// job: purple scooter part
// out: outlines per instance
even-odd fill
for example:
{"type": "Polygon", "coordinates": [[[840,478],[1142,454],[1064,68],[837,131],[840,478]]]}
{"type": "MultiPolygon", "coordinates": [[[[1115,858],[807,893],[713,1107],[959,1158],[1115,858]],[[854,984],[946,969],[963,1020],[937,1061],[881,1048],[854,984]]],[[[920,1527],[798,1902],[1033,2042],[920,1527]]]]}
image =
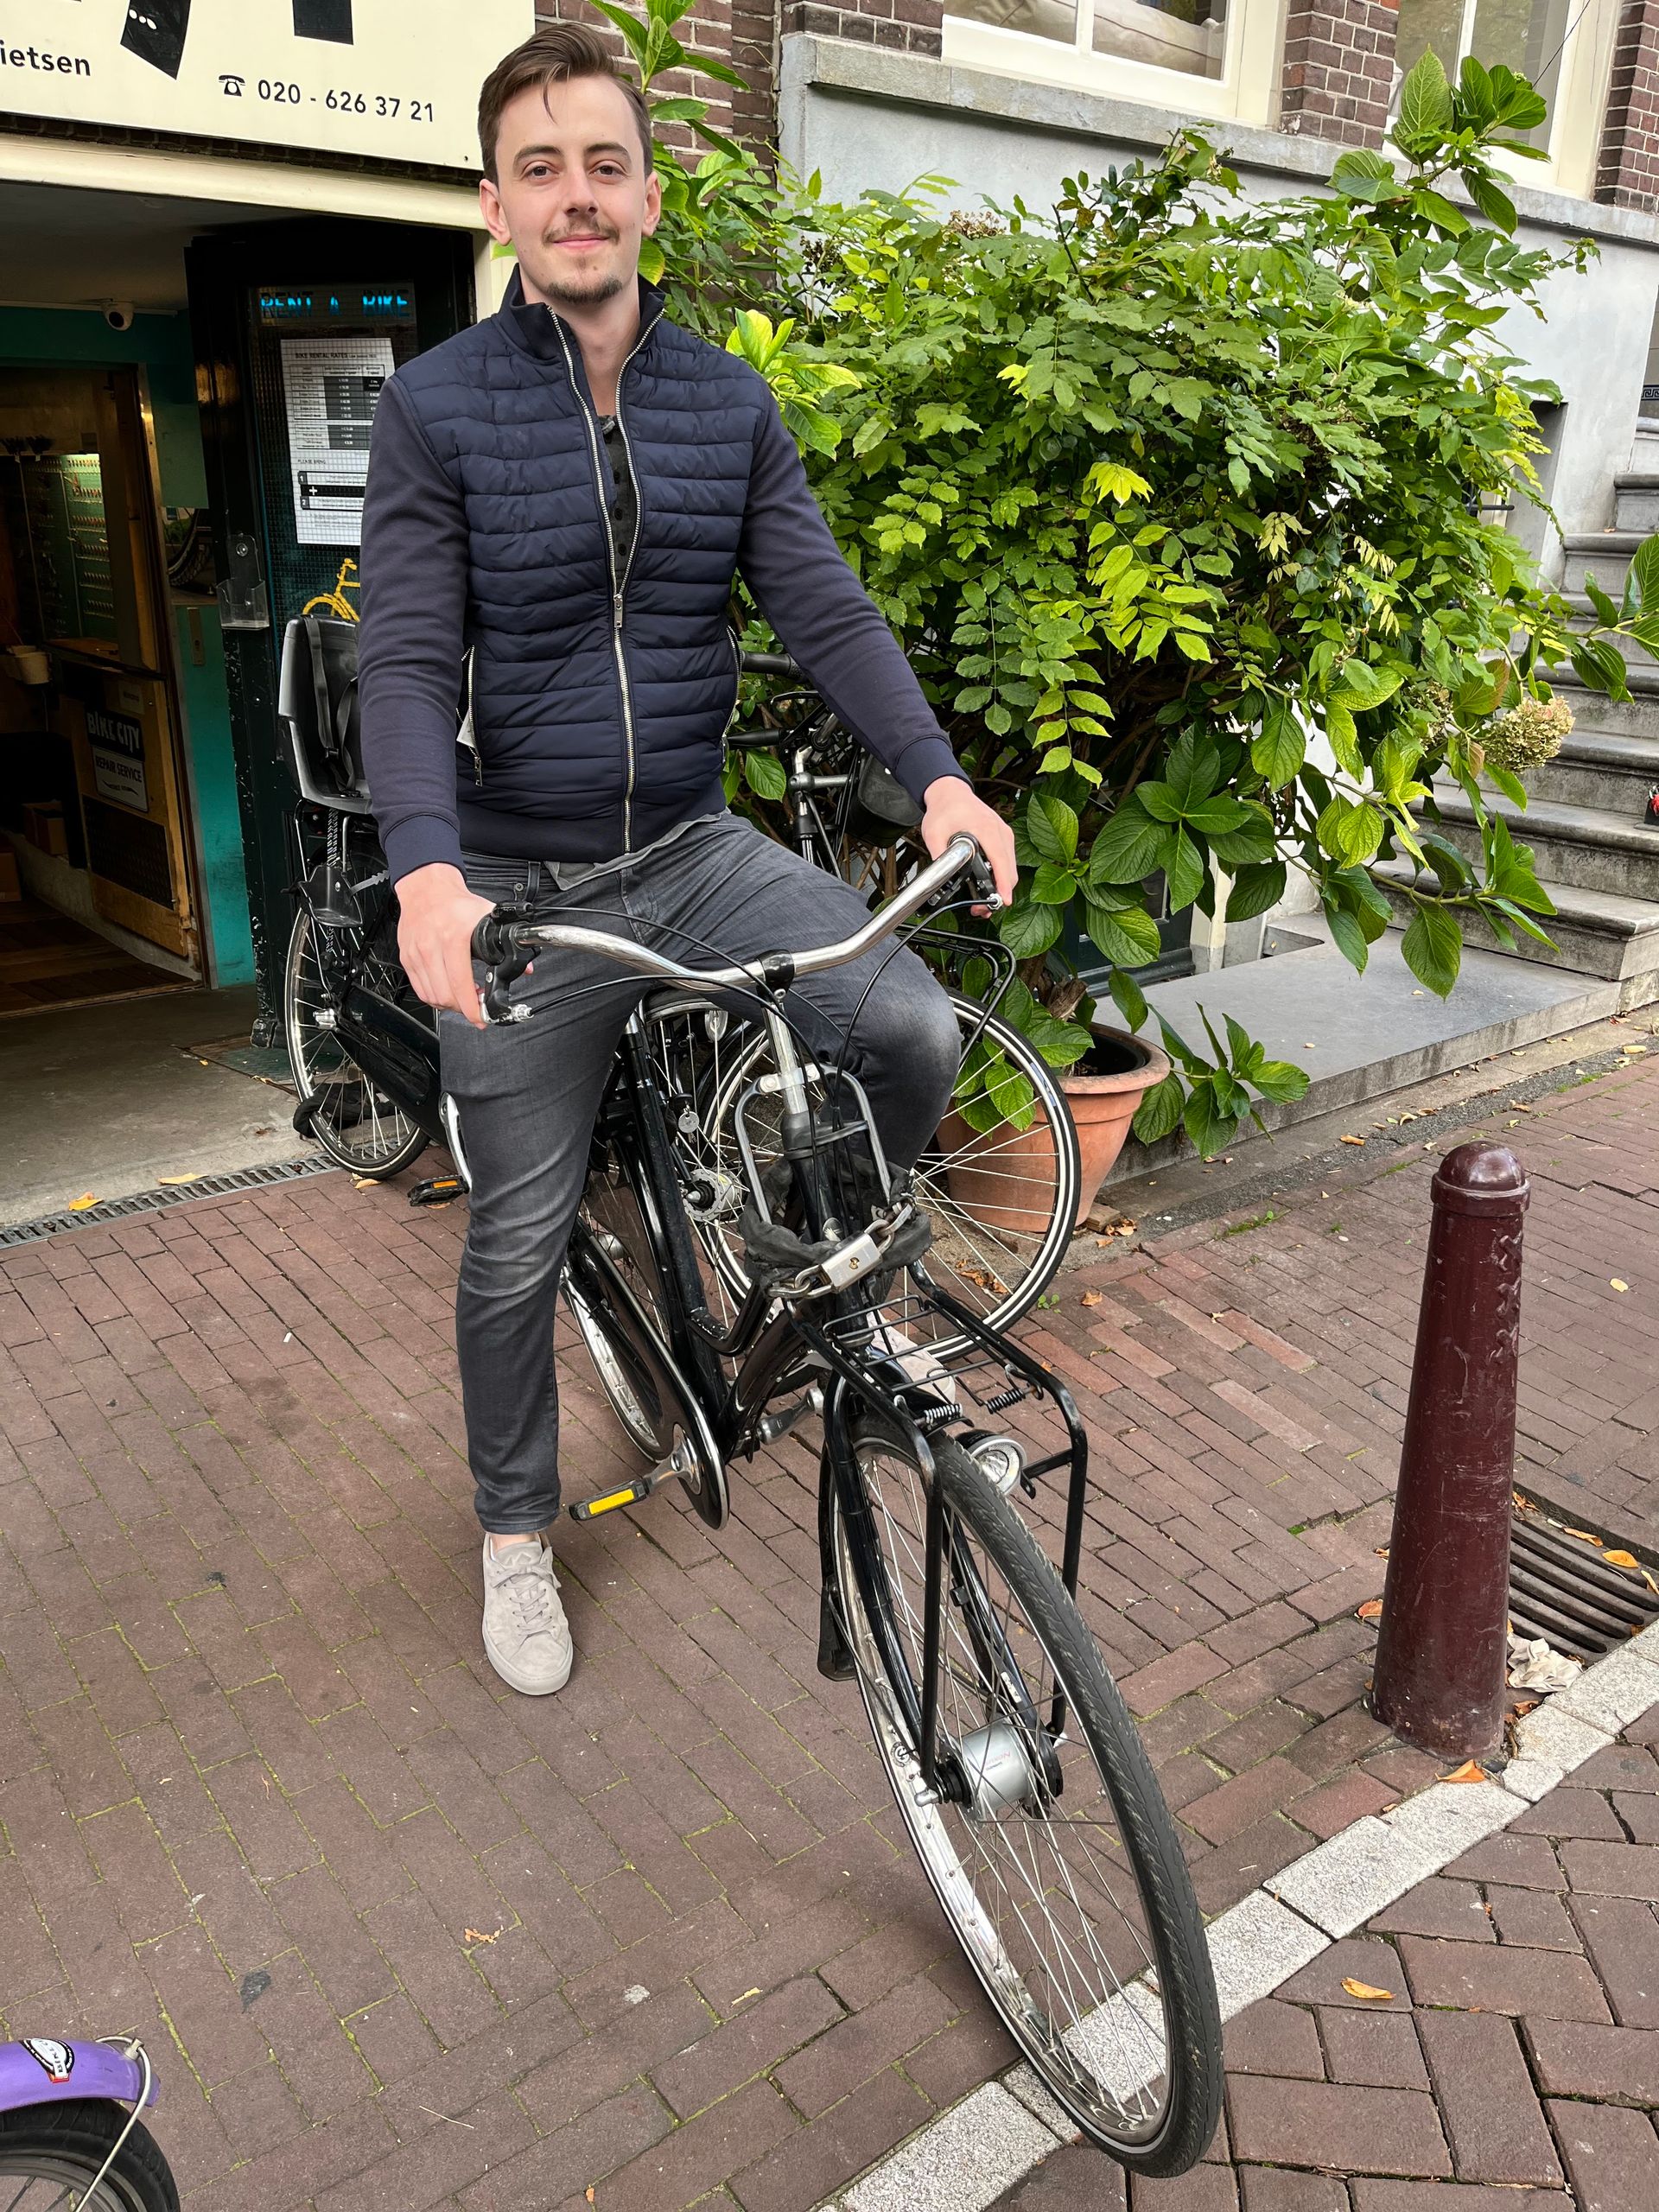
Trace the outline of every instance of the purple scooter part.
{"type": "Polygon", "coordinates": [[[157,2092],[147,2063],[136,2056],[137,2044],[106,2044],[96,2042],[63,2042],[48,2037],[33,2037],[16,2043],[0,2044],[0,2112],[74,2098],[104,2098],[137,2108],[141,2101],[154,2105],[157,2092]]]}

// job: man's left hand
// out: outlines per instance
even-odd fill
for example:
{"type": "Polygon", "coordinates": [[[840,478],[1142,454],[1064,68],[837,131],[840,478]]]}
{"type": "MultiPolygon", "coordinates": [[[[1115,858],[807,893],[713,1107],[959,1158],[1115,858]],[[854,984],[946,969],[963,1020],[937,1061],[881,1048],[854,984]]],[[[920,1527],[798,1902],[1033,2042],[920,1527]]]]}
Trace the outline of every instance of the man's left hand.
{"type": "Polygon", "coordinates": [[[925,789],[920,833],[930,854],[936,858],[944,853],[953,836],[965,833],[976,842],[991,869],[998,893],[1005,907],[1013,902],[1017,877],[1014,836],[1009,825],[975,794],[970,785],[960,777],[938,778],[925,789]]]}

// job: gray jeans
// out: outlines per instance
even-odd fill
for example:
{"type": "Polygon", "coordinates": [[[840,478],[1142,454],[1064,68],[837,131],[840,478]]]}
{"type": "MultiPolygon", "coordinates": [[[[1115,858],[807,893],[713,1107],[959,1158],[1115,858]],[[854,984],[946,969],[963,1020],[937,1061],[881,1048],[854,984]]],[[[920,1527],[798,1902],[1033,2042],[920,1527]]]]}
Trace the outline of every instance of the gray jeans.
{"type": "MultiPolygon", "coordinates": [[[[645,981],[600,958],[555,951],[512,990],[536,1008],[533,1020],[480,1032],[450,1011],[439,1014],[443,1083],[458,1102],[472,1181],[470,1220],[457,1291],[457,1344],[476,1509],[484,1529],[502,1534],[537,1531],[559,1513],[558,1410],[552,1339],[563,1258],[586,1177],[592,1128],[621,1034],[645,981]]],[[[636,938],[696,967],[749,959],[772,950],[804,950],[850,935],[868,916],[861,896],[732,814],[723,814],[619,865],[584,873],[556,864],[466,855],[466,880],[478,894],[636,938]]],[[[950,1001],[918,957],[890,945],[796,987],[786,1001],[795,1024],[817,1053],[839,1056],[850,1023],[854,1030],[845,1064],[867,1090],[884,1147],[895,1165],[912,1165],[944,1112],[958,1066],[959,1032],[950,1001]]]]}

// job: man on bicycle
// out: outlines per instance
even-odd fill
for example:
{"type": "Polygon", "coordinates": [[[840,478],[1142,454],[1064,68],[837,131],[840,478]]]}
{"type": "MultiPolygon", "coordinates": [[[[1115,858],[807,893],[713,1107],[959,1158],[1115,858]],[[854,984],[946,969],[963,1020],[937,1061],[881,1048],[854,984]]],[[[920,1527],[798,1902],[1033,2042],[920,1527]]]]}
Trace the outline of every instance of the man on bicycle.
{"type": "MultiPolygon", "coordinates": [[[[735,574],[833,708],[925,808],[920,833],[934,855],[964,830],[984,848],[1005,899],[1014,885],[1012,836],[972,791],[899,649],[826,528],[766,382],[747,365],[663,319],[661,296],[638,276],[639,251],[661,215],[647,109],[592,29],[565,22],[543,28],[498,65],[480,98],[483,219],[518,262],[503,310],[403,367],[384,390],[375,424],[363,523],[362,749],[400,910],[399,950],[415,990],[437,1011],[444,1084],[458,1101],[474,1189],[456,1306],[459,1364],[483,1547],[484,1648],[503,1680],[532,1695],[563,1687],[573,1649],[543,1530],[559,1513],[558,1412],[552,1351],[557,1287],[601,1095],[639,987],[602,960],[544,960],[523,986],[537,1018],[518,1027],[485,1026],[468,947],[475,923],[499,901],[636,936],[697,965],[833,942],[865,918],[860,896],[726,810],[721,766],[738,671],[727,613],[735,574]]],[[[889,1158],[909,1166],[937,1128],[957,1071],[958,1027],[947,998],[914,955],[887,950],[799,987],[792,1003],[816,1050],[840,1054],[866,1088],[889,1158]]]]}

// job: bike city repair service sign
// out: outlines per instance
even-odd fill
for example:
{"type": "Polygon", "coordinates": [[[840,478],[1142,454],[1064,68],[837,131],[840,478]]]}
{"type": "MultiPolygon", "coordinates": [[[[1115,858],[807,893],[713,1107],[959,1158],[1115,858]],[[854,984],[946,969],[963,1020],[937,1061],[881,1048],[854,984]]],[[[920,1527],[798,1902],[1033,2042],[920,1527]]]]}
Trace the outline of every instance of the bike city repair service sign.
{"type": "Polygon", "coordinates": [[[0,0],[0,111],[476,169],[480,158],[475,123],[477,90],[493,66],[534,29],[534,0],[0,0]]]}

